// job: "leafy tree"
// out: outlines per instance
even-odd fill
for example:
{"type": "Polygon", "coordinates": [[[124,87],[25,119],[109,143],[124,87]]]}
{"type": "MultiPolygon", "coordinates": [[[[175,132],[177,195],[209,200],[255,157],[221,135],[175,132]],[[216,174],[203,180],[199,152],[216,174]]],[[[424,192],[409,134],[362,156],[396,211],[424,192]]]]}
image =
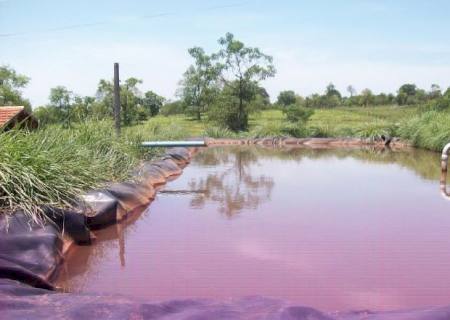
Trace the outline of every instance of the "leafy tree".
{"type": "Polygon", "coordinates": [[[170,101],[165,103],[161,108],[160,113],[165,116],[167,116],[179,114],[183,114],[185,111],[184,105],[183,101],[179,100],[175,101],[170,101]]]}
{"type": "Polygon", "coordinates": [[[342,97],[340,92],[338,91],[333,83],[330,83],[326,88],[325,96],[326,95],[328,97],[332,97],[334,96],[340,99],[342,97]]]}
{"type": "Polygon", "coordinates": [[[23,98],[21,90],[26,87],[29,82],[29,78],[23,75],[16,73],[16,71],[8,66],[0,66],[0,105],[18,105],[25,106],[29,110],[31,110],[31,104],[27,99],[23,98]]]}
{"type": "Polygon", "coordinates": [[[397,96],[397,103],[400,105],[414,104],[417,101],[413,98],[415,97],[417,92],[417,88],[415,84],[404,84],[399,88],[397,96]]]}
{"type": "Polygon", "coordinates": [[[351,85],[350,84],[347,88],[347,92],[349,93],[351,98],[356,94],[356,89],[351,85]]]}
{"type": "Polygon", "coordinates": [[[440,86],[436,84],[432,84],[431,87],[430,93],[429,95],[430,99],[436,99],[441,97],[442,96],[442,92],[440,86]]]}
{"type": "Polygon", "coordinates": [[[90,116],[91,116],[93,108],[96,103],[96,101],[94,97],[87,96],[83,97],[81,96],[75,95],[73,99],[73,103],[71,108],[71,112],[73,121],[80,122],[85,120],[90,116]]]}
{"type": "Polygon", "coordinates": [[[224,114],[229,115],[222,119],[227,127],[234,131],[248,130],[248,118],[250,103],[256,96],[259,81],[264,80],[275,75],[275,70],[272,57],[261,52],[259,48],[246,47],[244,43],[234,38],[234,34],[228,33],[224,37],[220,38],[219,43],[222,49],[212,58],[219,60],[221,68],[220,79],[224,86],[222,98],[229,97],[231,102],[228,106],[221,104],[221,107],[225,107],[224,114]]]}
{"type": "Polygon", "coordinates": [[[139,120],[143,117],[142,112],[140,113],[138,112],[140,108],[140,101],[139,97],[141,94],[137,86],[142,83],[142,80],[132,77],[125,80],[125,84],[121,86],[121,111],[122,121],[125,126],[130,125],[135,121],[139,120]]]}
{"type": "Polygon", "coordinates": [[[40,126],[44,126],[46,125],[60,122],[60,116],[58,111],[56,108],[49,106],[42,106],[35,108],[33,113],[35,117],[39,120],[39,124],[40,126]]]}
{"type": "Polygon", "coordinates": [[[98,103],[94,108],[93,112],[93,116],[98,119],[105,117],[112,117],[114,113],[113,107],[113,103],[114,87],[112,82],[107,80],[101,79],[98,85],[96,95],[96,99],[98,103]]]}
{"type": "Polygon", "coordinates": [[[150,117],[156,116],[160,111],[160,110],[163,105],[165,100],[164,97],[158,95],[152,91],[147,91],[144,95],[143,102],[143,106],[150,117]]]}
{"type": "Polygon", "coordinates": [[[49,103],[50,102],[49,108],[51,109],[53,108],[60,122],[62,122],[64,126],[70,126],[71,122],[71,115],[72,117],[71,111],[72,105],[73,93],[63,86],[58,86],[50,89],[49,103]]]}
{"type": "Polygon", "coordinates": [[[254,108],[261,109],[267,109],[271,107],[272,105],[270,101],[270,96],[267,91],[264,87],[259,86],[257,89],[255,101],[256,107],[254,108]]]}
{"type": "Polygon", "coordinates": [[[277,98],[277,102],[276,103],[281,106],[286,107],[295,104],[297,99],[295,92],[291,90],[286,90],[288,91],[284,91],[280,92],[277,98]]]}
{"type": "Polygon", "coordinates": [[[220,65],[214,62],[212,58],[200,47],[189,48],[188,52],[194,60],[194,64],[190,66],[183,76],[183,80],[181,82],[181,96],[186,106],[186,110],[195,114],[197,120],[201,120],[201,114],[206,111],[207,106],[211,104],[218,91],[216,82],[220,71],[220,65]]]}
{"type": "Polygon", "coordinates": [[[361,102],[361,104],[366,107],[369,107],[372,103],[373,105],[374,100],[374,96],[371,90],[366,88],[361,93],[361,98],[360,96],[361,102]]]}

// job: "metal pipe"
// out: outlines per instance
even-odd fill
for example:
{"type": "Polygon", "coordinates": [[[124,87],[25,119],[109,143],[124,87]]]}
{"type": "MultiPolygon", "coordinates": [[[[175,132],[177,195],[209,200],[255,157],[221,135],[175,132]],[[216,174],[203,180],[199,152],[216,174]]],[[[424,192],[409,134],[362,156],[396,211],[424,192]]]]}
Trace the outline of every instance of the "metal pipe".
{"type": "Polygon", "coordinates": [[[441,161],[441,168],[442,170],[440,183],[441,191],[442,194],[445,198],[450,200],[450,194],[447,190],[447,179],[448,161],[450,149],[450,143],[444,147],[442,154],[441,161]]]}
{"type": "Polygon", "coordinates": [[[140,146],[147,147],[205,147],[207,146],[206,141],[150,141],[148,142],[143,142],[140,146]]]}
{"type": "Polygon", "coordinates": [[[448,160],[450,149],[450,143],[446,145],[443,150],[441,160],[441,169],[446,172],[448,167],[448,160]]]}
{"type": "Polygon", "coordinates": [[[450,200],[450,192],[448,192],[447,187],[447,172],[443,170],[441,173],[440,186],[441,193],[444,198],[450,200]]]}

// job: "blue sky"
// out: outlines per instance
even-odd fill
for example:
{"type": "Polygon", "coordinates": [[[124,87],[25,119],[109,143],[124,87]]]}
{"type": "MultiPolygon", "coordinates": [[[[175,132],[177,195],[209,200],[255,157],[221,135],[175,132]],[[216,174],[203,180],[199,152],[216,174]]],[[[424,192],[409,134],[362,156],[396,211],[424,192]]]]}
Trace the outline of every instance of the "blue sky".
{"type": "Polygon", "coordinates": [[[276,77],[263,83],[274,98],[280,90],[290,89],[304,95],[323,91],[328,82],[333,82],[342,92],[351,83],[358,91],[368,87],[377,92],[394,92],[402,83],[413,82],[427,90],[435,82],[445,88],[450,86],[450,0],[381,0],[301,1],[287,0],[269,1],[209,0],[188,1],[176,0],[155,1],[121,0],[0,0],[0,64],[7,64],[32,78],[31,82],[25,93],[34,105],[45,104],[51,87],[63,84],[78,94],[93,95],[99,78],[111,78],[113,61],[121,63],[121,77],[135,76],[144,80],[143,90],[151,89],[169,98],[173,98],[182,74],[191,62],[187,53],[187,48],[197,45],[211,51],[217,50],[217,39],[229,31],[250,46],[257,46],[273,57],[278,71],[276,77]]]}

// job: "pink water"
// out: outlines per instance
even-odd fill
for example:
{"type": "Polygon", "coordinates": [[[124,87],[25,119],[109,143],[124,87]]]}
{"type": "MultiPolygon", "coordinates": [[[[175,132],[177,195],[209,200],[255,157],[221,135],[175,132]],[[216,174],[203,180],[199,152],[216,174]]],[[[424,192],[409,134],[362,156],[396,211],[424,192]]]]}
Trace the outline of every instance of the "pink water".
{"type": "Polygon", "coordinates": [[[246,147],[210,148],[198,154],[180,177],[165,186],[166,193],[159,194],[148,210],[125,225],[114,226],[98,233],[99,242],[91,247],[80,247],[73,251],[58,284],[69,291],[118,293],[156,300],[180,298],[205,298],[222,299],[256,295],[279,298],[328,311],[358,309],[386,310],[413,307],[450,304],[450,203],[439,194],[439,155],[423,151],[407,152],[385,152],[365,150],[270,150],[246,147]]]}

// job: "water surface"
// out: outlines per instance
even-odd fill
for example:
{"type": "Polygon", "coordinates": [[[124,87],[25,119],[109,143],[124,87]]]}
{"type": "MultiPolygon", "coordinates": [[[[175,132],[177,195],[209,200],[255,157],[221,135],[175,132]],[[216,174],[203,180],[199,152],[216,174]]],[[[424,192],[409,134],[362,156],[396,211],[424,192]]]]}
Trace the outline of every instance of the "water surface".
{"type": "Polygon", "coordinates": [[[222,299],[256,295],[279,298],[328,311],[358,309],[386,310],[413,307],[450,304],[450,201],[446,201],[439,193],[439,155],[423,151],[338,150],[268,149],[249,147],[209,148],[197,155],[179,178],[167,184],[149,208],[123,225],[114,226],[98,233],[98,243],[91,247],[80,247],[73,251],[58,282],[68,291],[119,293],[155,300],[181,298],[207,298],[222,299]]]}

